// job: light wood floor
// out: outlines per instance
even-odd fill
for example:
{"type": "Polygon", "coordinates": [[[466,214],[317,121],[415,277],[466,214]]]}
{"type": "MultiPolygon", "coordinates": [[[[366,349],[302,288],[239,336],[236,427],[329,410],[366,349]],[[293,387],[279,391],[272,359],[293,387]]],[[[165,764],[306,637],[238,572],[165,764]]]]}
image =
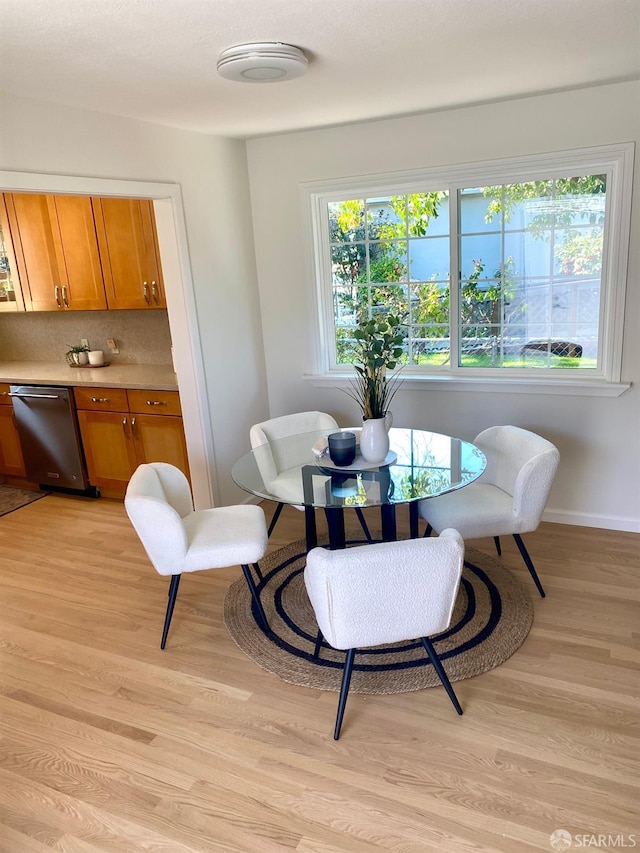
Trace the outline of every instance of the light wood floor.
{"type": "MultiPolygon", "coordinates": [[[[547,524],[525,537],[549,597],[540,600],[513,544],[505,541],[503,561],[525,580],[535,606],[534,627],[522,648],[500,668],[454,685],[465,712],[458,718],[442,688],[389,696],[350,696],[341,741],[332,740],[337,695],[289,685],[256,667],[234,644],[221,622],[224,594],[239,568],[184,577],[166,650],[158,649],[168,584],[153,571],[119,503],[50,495],[0,519],[0,852],[5,853],[210,853],[341,853],[441,851],[445,853],[551,851],[549,835],[559,827],[575,834],[609,835],[598,848],[610,850],[640,842],[640,737],[638,703],[640,535],[547,524]]],[[[276,528],[272,548],[303,536],[303,514],[288,508],[276,528]]],[[[492,541],[472,543],[492,554],[492,541]]]]}

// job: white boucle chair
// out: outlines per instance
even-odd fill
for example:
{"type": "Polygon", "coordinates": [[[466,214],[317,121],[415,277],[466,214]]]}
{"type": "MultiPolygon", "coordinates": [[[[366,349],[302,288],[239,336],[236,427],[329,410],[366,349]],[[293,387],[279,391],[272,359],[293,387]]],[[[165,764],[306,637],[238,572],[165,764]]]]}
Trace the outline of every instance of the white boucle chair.
{"type": "MultiPolygon", "coordinates": [[[[269,537],[277,522],[285,502],[300,510],[305,508],[291,501],[302,500],[302,485],[299,460],[307,458],[310,449],[308,445],[307,434],[321,431],[327,434],[341,430],[332,415],[317,411],[308,411],[278,417],[253,425],[250,429],[250,441],[252,450],[267,445],[270,451],[255,456],[264,484],[275,497],[282,497],[284,502],[278,502],[268,530],[269,537]],[[287,443],[286,455],[281,447],[274,443],[281,439],[293,437],[300,435],[300,443],[287,443]]],[[[354,507],[368,542],[373,541],[360,508],[354,507]]]]}
{"type": "Polygon", "coordinates": [[[551,442],[532,432],[516,426],[504,425],[488,428],[477,435],[473,443],[483,451],[487,460],[486,469],[478,480],[457,491],[421,501],[418,508],[420,514],[427,522],[426,536],[430,535],[432,529],[437,532],[453,526],[465,540],[493,536],[499,556],[501,554],[500,535],[512,535],[541,596],[546,595],[520,534],[536,530],[539,525],[559,462],[559,452],[551,442]]]}
{"type": "Polygon", "coordinates": [[[182,573],[241,565],[250,590],[258,620],[266,630],[267,623],[260,599],[248,564],[252,563],[258,576],[262,578],[258,563],[266,551],[268,538],[264,513],[260,507],[252,505],[225,506],[195,511],[189,483],[182,471],[167,463],[156,462],[140,465],[130,479],[125,496],[125,509],[152,564],[159,574],[171,576],[168,603],[161,643],[164,650],[182,573]]]}
{"type": "Polygon", "coordinates": [[[347,651],[344,667],[333,739],[339,739],[356,649],[420,638],[429,660],[440,678],[458,714],[463,712],[430,638],[449,627],[459,586],[464,557],[464,542],[456,530],[444,530],[437,539],[416,539],[367,545],[331,551],[316,547],[308,553],[304,579],[309,598],[315,613],[319,629],[314,656],[319,656],[323,637],[333,648],[347,651]]]}

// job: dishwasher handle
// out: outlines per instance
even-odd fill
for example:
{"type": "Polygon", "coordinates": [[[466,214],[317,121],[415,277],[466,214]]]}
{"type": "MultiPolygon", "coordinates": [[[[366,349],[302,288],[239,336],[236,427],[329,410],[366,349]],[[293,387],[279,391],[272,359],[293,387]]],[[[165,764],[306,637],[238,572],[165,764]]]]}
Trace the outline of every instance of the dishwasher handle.
{"type": "Polygon", "coordinates": [[[50,394],[36,394],[22,393],[10,392],[7,396],[13,397],[35,399],[60,399],[60,395],[50,394]]]}

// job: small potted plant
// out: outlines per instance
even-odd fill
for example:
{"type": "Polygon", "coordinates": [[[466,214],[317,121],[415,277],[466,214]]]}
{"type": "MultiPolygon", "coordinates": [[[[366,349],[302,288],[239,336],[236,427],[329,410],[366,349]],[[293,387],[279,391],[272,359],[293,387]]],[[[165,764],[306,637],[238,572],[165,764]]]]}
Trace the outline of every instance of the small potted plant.
{"type": "Polygon", "coordinates": [[[403,337],[399,330],[400,320],[397,316],[390,314],[386,317],[374,318],[361,322],[354,333],[355,343],[353,349],[357,361],[354,366],[357,375],[348,394],[360,405],[363,418],[363,428],[360,440],[360,452],[365,460],[374,463],[382,463],[386,457],[389,449],[388,430],[391,424],[390,404],[401,383],[396,374],[388,377],[388,371],[395,369],[403,352],[403,337]]]}
{"type": "Polygon", "coordinates": [[[69,347],[69,349],[66,354],[67,363],[71,366],[80,366],[88,364],[88,347],[84,345],[74,345],[69,347]]]}

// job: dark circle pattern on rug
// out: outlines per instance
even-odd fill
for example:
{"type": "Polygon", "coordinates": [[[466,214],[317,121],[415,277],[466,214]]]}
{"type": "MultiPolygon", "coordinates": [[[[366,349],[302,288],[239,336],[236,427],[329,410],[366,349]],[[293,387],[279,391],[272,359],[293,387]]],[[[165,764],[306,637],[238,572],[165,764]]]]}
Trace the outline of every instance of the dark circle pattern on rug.
{"type": "MultiPolygon", "coordinates": [[[[339,690],[345,654],[323,643],[319,659],[313,657],[317,631],[315,616],[307,595],[303,577],[306,556],[304,540],[299,540],[267,556],[260,564],[264,578],[258,586],[270,629],[265,633],[256,623],[248,590],[243,578],[233,581],[224,601],[224,624],[241,650],[259,666],[289,683],[325,690],[339,690]]],[[[492,557],[467,547],[460,587],[449,628],[432,639],[451,681],[458,681],[491,669],[506,661],[523,643],[532,625],[533,609],[529,593],[517,577],[492,557]]],[[[356,656],[350,690],[357,693],[400,693],[441,685],[418,639],[389,646],[360,650],[356,656]]]]}

